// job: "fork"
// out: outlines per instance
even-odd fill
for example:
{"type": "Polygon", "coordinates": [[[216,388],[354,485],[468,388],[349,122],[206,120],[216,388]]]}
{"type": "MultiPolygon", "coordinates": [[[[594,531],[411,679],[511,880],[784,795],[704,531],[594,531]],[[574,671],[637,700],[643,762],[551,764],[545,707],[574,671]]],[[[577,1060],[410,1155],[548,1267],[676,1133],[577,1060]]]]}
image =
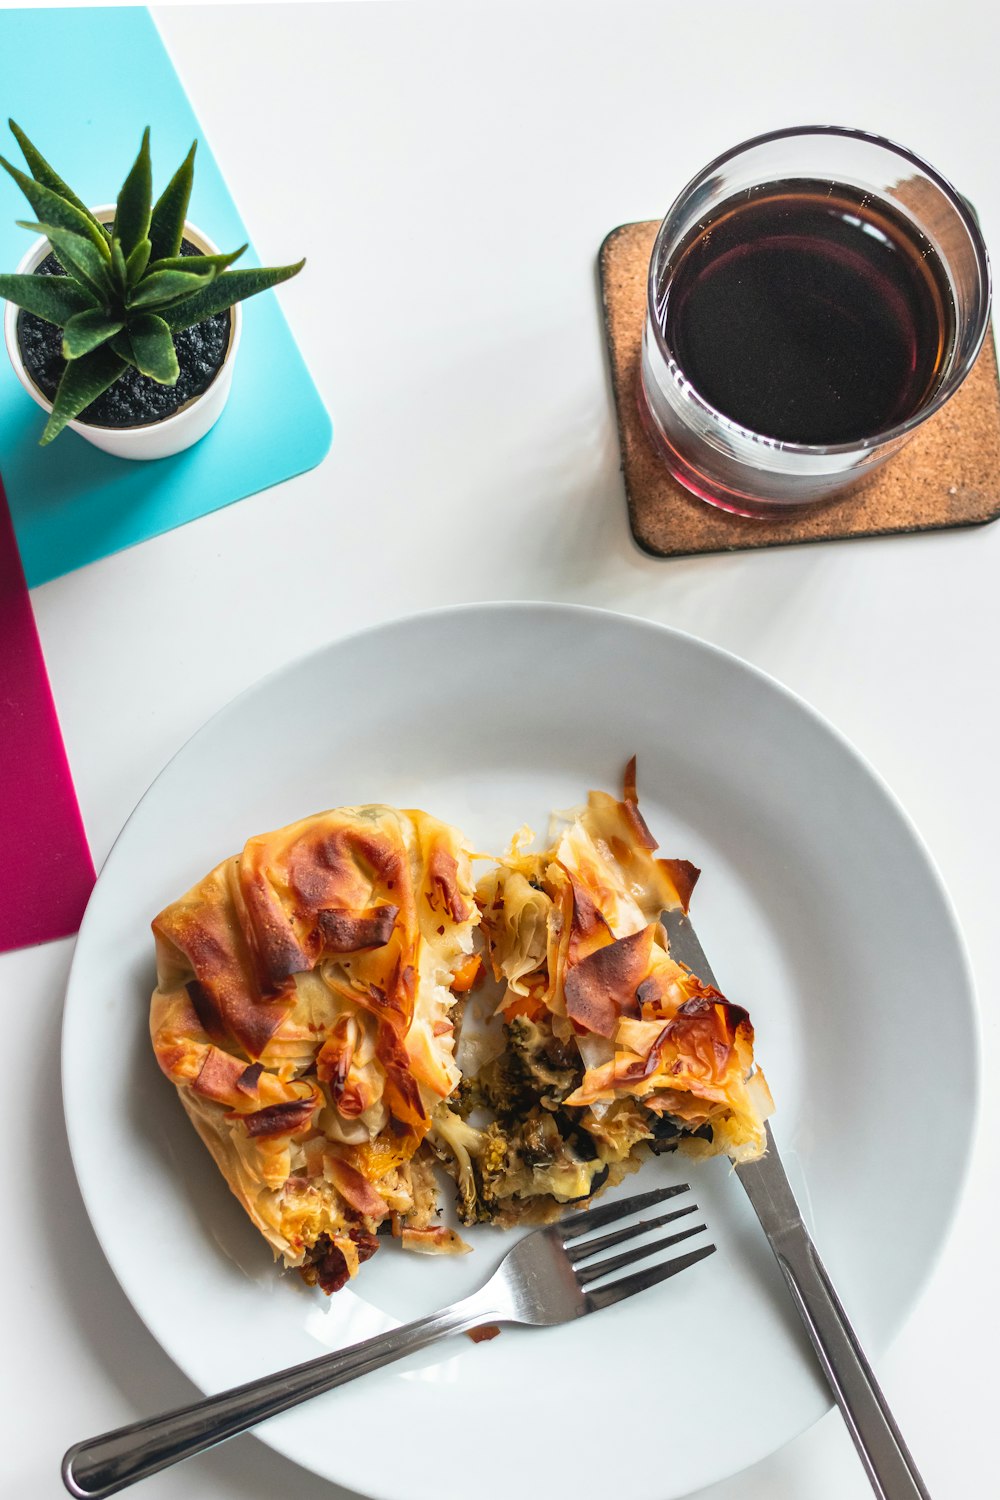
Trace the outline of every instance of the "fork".
{"type": "MultiPolygon", "coordinates": [[[[769,1125],[765,1125],[767,1148],[763,1158],[735,1166],[736,1171],[767,1238],[878,1500],[931,1500],[858,1339],[805,1224],[781,1162],[769,1125]]],[[[672,956],[704,983],[720,988],[689,918],[676,910],[662,914],[672,956]]]]}
{"type": "Polygon", "coordinates": [[[645,1243],[633,1243],[646,1234],[698,1212],[695,1202],[592,1237],[594,1232],[691,1191],[683,1184],[656,1189],[574,1213],[526,1235],[505,1256],[489,1280],[475,1293],[433,1314],[334,1353],[323,1356],[150,1419],[145,1419],[72,1446],[63,1459],[62,1474],[67,1490],[79,1500],[102,1500],[139,1480],[210,1447],[304,1401],[449,1336],[500,1322],[542,1328],[565,1323],[612,1305],[667,1280],[714,1253],[715,1245],[703,1245],[621,1277],[615,1274],[705,1231],[705,1224],[686,1227],[645,1243]]]}

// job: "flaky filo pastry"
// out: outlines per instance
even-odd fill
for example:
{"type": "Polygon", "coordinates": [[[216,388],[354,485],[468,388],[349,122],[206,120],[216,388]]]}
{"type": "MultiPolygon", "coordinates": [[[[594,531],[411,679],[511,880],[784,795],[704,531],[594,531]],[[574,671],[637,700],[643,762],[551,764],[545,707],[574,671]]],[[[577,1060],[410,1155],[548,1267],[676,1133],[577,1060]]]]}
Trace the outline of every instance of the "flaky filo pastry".
{"type": "Polygon", "coordinates": [[[430,1250],[465,1249],[459,1237],[435,1222],[436,1196],[429,1154],[423,1145],[435,1106],[450,1095],[460,1077],[455,1064],[452,1006],[480,962],[471,953],[477,920],[467,846],[458,831],[424,813],[375,805],[328,811],[248,841],[241,854],[226,860],[154,920],[158,978],[149,1020],[156,1057],[232,1190],[278,1257],[330,1292],[344,1283],[377,1248],[376,1233],[388,1220],[405,1247],[430,1250]]]}
{"type": "Polygon", "coordinates": [[[502,990],[498,1008],[504,1023],[504,1049],[458,1096],[437,1106],[431,1140],[458,1183],[461,1220],[505,1224],[553,1217],[562,1204],[585,1199],[635,1169],[647,1152],[679,1149],[694,1155],[726,1154],[735,1161],[753,1160],[766,1150],[764,1122],[774,1106],[762,1071],[754,1070],[753,1029],[748,1013],[673,959],[661,917],[665,910],[686,910],[700,871],[686,861],[656,857],[657,844],[639,810],[633,760],[626,769],[622,796],[591,790],[586,805],[566,815],[547,849],[533,851],[531,829],[523,828],[494,869],[480,880],[477,892],[489,965],[502,990]],[[485,1128],[480,1122],[484,1106],[494,1116],[485,1128]]]}

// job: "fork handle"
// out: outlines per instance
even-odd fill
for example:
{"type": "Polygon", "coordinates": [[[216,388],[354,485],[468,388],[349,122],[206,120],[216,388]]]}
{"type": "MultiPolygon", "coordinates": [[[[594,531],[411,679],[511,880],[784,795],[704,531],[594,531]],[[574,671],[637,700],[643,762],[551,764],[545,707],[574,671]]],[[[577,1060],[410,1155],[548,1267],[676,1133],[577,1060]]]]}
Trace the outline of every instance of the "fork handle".
{"type": "Polygon", "coordinates": [[[504,1317],[478,1293],[443,1310],[340,1351],[326,1355],[198,1401],[160,1416],[136,1422],[72,1446],[63,1458],[62,1474],[65,1487],[79,1500],[102,1500],[139,1480],[209,1448],[316,1395],[391,1363],[440,1339],[504,1317]]]}
{"type": "Polygon", "coordinates": [[[878,1500],[931,1500],[926,1488],[817,1251],[802,1222],[789,1227],[772,1247],[878,1500]]]}

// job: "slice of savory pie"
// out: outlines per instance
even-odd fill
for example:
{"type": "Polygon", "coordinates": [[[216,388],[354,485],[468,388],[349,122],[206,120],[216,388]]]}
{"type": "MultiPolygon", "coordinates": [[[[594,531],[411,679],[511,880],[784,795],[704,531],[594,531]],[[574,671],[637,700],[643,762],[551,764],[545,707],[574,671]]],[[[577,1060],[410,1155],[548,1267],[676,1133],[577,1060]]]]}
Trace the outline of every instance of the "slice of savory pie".
{"type": "Polygon", "coordinates": [[[646,1147],[658,1152],[679,1147],[697,1155],[725,1153],[739,1162],[761,1155],[766,1145],[763,1124],[772,1106],[764,1076],[753,1068],[753,1030],[747,1013],[672,960],[660,916],[665,909],[686,908],[699,871],[685,861],[654,858],[656,845],[637,807],[634,759],[626,770],[623,798],[595,790],[548,850],[527,853],[531,830],[524,830],[477,891],[490,966],[504,988],[500,1004],[506,1042],[500,1054],[435,1111],[432,1141],[459,1184],[459,1214],[464,1222],[490,1221],[502,1224],[553,1217],[561,1204],[582,1199],[637,1167],[646,1147]]]}
{"type": "Polygon", "coordinates": [[[457,1084],[452,1013],[455,992],[467,987],[480,961],[472,955],[476,910],[467,848],[459,832],[422,812],[370,806],[332,810],[253,839],[154,919],[158,975],[149,1018],[156,1057],[232,1190],[283,1262],[329,1292],[340,1287],[377,1248],[376,1233],[388,1223],[406,1248],[433,1250],[466,1249],[457,1235],[437,1223],[433,1157],[424,1143],[434,1109],[457,1084]]]}

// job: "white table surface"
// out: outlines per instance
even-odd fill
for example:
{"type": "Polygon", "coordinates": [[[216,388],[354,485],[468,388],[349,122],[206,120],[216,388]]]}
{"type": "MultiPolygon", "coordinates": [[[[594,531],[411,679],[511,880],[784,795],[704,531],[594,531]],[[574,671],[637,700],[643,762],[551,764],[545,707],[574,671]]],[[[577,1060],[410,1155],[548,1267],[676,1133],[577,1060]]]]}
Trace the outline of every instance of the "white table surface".
{"type": "MultiPolygon", "coordinates": [[[[703,161],[745,136],[785,124],[832,120],[882,131],[928,156],[976,202],[996,261],[1000,247],[996,23],[976,0],[857,3],[602,3],[461,6],[337,4],[157,9],[156,19],[264,261],[309,253],[309,270],[280,296],[336,422],[328,461],[310,474],[34,591],[34,607],[96,863],[165,759],[222,703],[264,672],[356,626],[448,601],[529,597],[576,601],[637,613],[704,636],[776,675],[841,727],[893,786],[932,848],[961,915],[982,997],[987,1121],[996,1107],[998,957],[996,900],[1000,527],[664,562],[640,555],[628,533],[596,290],[595,251],[611,226],[656,216],[703,161]]],[[[2,1496],[59,1496],[58,1458],[71,1441],[192,1397],[193,1389],[156,1345],[120,1292],[91,1232],[71,1170],[59,1099],[58,1046],[63,989],[74,946],[68,941],[0,958],[6,1048],[4,1116],[7,1228],[3,1235],[2,1496]]],[[[983,1128],[959,1220],[928,1289],[879,1372],[935,1500],[990,1494],[996,1422],[998,1197],[989,1130],[983,1128]]],[[[870,1493],[838,1417],[832,1416],[758,1467],[702,1493],[700,1500],[864,1500],[870,1493]]],[[[143,1486],[150,1499],[330,1500],[340,1493],[246,1437],[143,1486]]],[[[947,1027],[930,1040],[947,1068],[947,1027]]]]}

